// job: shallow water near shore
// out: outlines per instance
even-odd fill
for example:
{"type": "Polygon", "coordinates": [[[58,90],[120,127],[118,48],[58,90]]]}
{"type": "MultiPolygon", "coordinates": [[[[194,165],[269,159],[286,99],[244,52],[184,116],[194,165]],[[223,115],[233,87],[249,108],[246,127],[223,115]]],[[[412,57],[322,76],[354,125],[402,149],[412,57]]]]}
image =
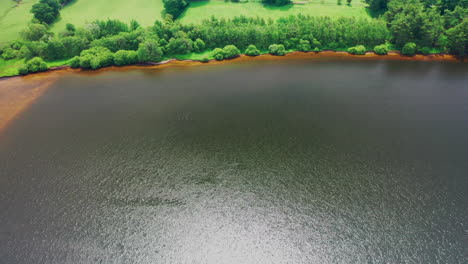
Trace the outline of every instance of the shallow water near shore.
{"type": "Polygon", "coordinates": [[[240,61],[224,65],[216,64],[202,67],[183,67],[112,69],[95,72],[66,72],[57,77],[47,90],[8,125],[0,135],[0,262],[13,263],[467,263],[468,254],[468,65],[464,63],[438,62],[358,61],[240,61]]]}

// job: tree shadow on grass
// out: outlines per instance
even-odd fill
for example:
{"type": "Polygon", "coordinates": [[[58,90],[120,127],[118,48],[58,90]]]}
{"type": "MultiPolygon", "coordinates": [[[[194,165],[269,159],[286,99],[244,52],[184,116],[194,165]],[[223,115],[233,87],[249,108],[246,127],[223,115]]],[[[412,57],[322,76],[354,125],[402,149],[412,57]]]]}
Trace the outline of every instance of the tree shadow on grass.
{"type": "Polygon", "coordinates": [[[368,7],[366,7],[365,10],[368,15],[373,18],[377,18],[383,16],[385,12],[385,10],[380,10],[376,11],[371,9],[368,7]]]}
{"type": "MultiPolygon", "coordinates": [[[[52,27],[59,23],[62,19],[62,15],[61,14],[48,26],[52,27]]],[[[64,8],[68,8],[72,6],[77,3],[77,0],[73,0],[69,1],[66,5],[62,7],[62,11],[64,8]]],[[[65,28],[62,29],[65,30],[65,28]]]]}
{"type": "Polygon", "coordinates": [[[77,3],[77,0],[72,0],[70,1],[64,6],[61,8],[66,8],[71,6],[77,3]]]}
{"type": "MultiPolygon", "coordinates": [[[[181,13],[177,19],[179,20],[183,19],[190,8],[193,8],[202,7],[208,4],[209,4],[210,1],[208,0],[192,0],[185,10],[181,13]]],[[[161,13],[163,18],[165,15],[165,13],[164,8],[162,12],[161,13]]]]}
{"type": "Polygon", "coordinates": [[[289,4],[282,6],[276,6],[263,3],[262,2],[262,6],[266,9],[272,11],[288,11],[290,9],[294,6],[293,4],[289,4]]]}

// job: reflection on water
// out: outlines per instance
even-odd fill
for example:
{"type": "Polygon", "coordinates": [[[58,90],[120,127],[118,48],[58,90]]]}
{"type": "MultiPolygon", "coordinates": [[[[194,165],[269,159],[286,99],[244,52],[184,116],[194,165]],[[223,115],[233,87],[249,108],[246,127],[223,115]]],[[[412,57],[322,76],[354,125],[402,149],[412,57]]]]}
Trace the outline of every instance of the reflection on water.
{"type": "Polygon", "coordinates": [[[403,263],[465,263],[468,259],[468,198],[466,192],[468,188],[468,89],[467,66],[453,63],[367,62],[275,62],[270,61],[195,68],[168,68],[160,71],[140,69],[128,72],[107,72],[91,75],[65,74],[26,112],[5,131],[0,139],[0,259],[6,263],[403,263]]]}

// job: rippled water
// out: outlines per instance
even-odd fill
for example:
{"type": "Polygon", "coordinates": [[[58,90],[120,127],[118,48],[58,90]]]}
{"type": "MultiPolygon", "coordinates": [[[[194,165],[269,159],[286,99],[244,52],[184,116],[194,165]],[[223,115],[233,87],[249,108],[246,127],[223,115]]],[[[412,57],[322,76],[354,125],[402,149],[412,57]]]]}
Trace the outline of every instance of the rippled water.
{"type": "Polygon", "coordinates": [[[96,74],[66,74],[0,136],[0,263],[338,263],[468,263],[468,65],[455,63],[379,62],[297,62],[235,63],[231,65],[155,70],[113,71],[96,74]]]}

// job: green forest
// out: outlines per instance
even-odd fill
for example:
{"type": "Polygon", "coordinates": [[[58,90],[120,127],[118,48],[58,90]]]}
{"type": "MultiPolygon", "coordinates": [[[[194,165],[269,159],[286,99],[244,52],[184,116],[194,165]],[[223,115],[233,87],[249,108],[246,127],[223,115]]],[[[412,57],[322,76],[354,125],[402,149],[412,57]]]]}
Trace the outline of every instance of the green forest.
{"type": "MultiPolygon", "coordinates": [[[[40,0],[30,8],[33,18],[21,34],[21,38],[3,45],[0,50],[0,67],[10,67],[10,72],[0,72],[4,75],[24,74],[46,70],[52,65],[66,65],[88,69],[96,69],[112,65],[123,65],[139,63],[158,62],[171,58],[194,59],[202,61],[231,59],[243,54],[255,56],[265,53],[281,56],[291,51],[318,52],[324,50],[347,51],[352,54],[362,55],[371,50],[382,56],[392,50],[399,50],[405,55],[440,53],[451,53],[463,58],[468,54],[468,0],[366,0],[367,8],[374,18],[314,16],[298,14],[286,16],[275,19],[269,18],[240,16],[228,19],[213,16],[204,20],[200,23],[184,23],[178,17],[190,7],[190,2],[185,0],[164,0],[165,15],[163,20],[157,19],[152,26],[141,26],[136,19],[128,23],[118,19],[96,20],[83,26],[76,26],[70,23],[58,33],[51,32],[51,27],[60,16],[60,12],[70,2],[65,0],[40,0]]],[[[291,5],[290,0],[264,0],[263,5],[281,6],[291,5]]],[[[337,5],[352,5],[352,1],[338,1],[337,5]]]]}

